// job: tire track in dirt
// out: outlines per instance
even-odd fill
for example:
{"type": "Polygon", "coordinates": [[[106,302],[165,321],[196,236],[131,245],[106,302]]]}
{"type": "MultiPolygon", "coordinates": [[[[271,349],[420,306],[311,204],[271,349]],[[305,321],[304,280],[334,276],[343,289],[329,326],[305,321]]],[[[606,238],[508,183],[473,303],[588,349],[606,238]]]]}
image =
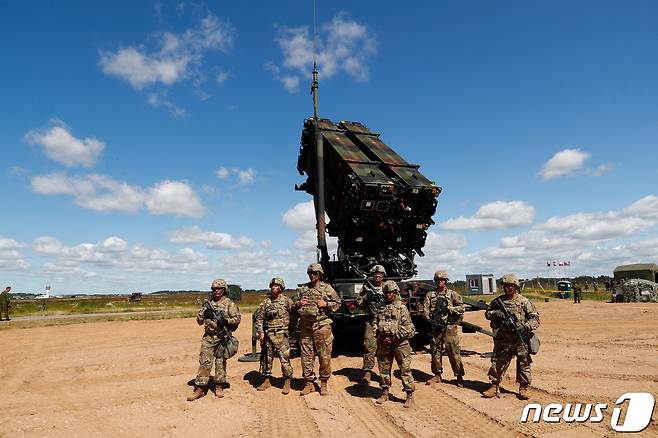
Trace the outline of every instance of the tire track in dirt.
{"type": "MultiPolygon", "coordinates": [[[[586,435],[597,436],[608,436],[613,434],[612,429],[603,423],[567,423],[563,421],[556,423],[547,423],[542,421],[538,423],[529,422],[525,423],[520,423],[520,415],[524,406],[530,403],[537,403],[543,406],[552,403],[566,403],[573,402],[562,394],[554,393],[530,386],[530,399],[526,401],[517,400],[515,393],[506,388],[514,388],[519,385],[507,374],[500,386],[505,389],[500,398],[490,400],[494,403],[498,400],[507,403],[513,403],[519,406],[519,417],[513,421],[505,420],[500,420],[519,432],[534,436],[539,436],[558,433],[571,432],[579,432],[586,435]]],[[[486,382],[490,379],[481,367],[465,365],[468,377],[486,382]]],[[[584,397],[579,397],[578,402],[583,403],[596,403],[601,401],[589,400],[584,397]]],[[[454,394],[455,389],[445,386],[442,390],[447,393],[454,394]]]]}
{"type": "MultiPolygon", "coordinates": [[[[439,388],[425,388],[416,389],[415,395],[416,399],[416,408],[411,410],[411,414],[419,421],[423,421],[430,426],[434,432],[439,431],[445,432],[453,436],[486,436],[490,438],[516,436],[527,436],[528,434],[518,430],[503,422],[497,420],[488,415],[469,406],[458,398],[439,388]]],[[[436,436],[435,432],[427,436],[436,436]]]]}
{"type": "MultiPolygon", "coordinates": [[[[321,434],[318,426],[314,419],[306,412],[308,408],[303,397],[300,397],[298,393],[294,391],[287,395],[281,394],[280,389],[273,387],[255,395],[259,398],[258,407],[258,430],[255,430],[253,435],[258,436],[265,436],[274,438],[279,437],[284,437],[317,436],[321,434]]],[[[256,391],[253,387],[250,391],[256,391]]]]}
{"type": "MultiPolygon", "coordinates": [[[[330,385],[333,393],[337,394],[349,412],[351,418],[357,420],[364,429],[371,435],[379,438],[386,437],[410,437],[414,436],[406,429],[398,424],[384,407],[375,405],[373,399],[354,396],[346,392],[345,387],[352,384],[346,376],[334,376],[330,381],[330,385]],[[335,381],[341,382],[339,387],[335,381]]],[[[332,359],[337,369],[349,367],[341,357],[332,359]]]]}

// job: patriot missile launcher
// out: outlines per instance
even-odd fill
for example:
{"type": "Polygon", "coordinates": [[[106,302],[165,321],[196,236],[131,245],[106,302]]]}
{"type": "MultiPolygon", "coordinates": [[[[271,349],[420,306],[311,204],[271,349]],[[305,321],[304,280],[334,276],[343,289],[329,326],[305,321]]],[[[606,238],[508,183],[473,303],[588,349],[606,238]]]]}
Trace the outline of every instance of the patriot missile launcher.
{"type": "Polygon", "coordinates": [[[326,229],[329,235],[338,238],[337,260],[331,261],[324,253],[320,260],[331,283],[360,280],[367,276],[371,267],[377,263],[385,266],[388,279],[400,280],[409,278],[416,274],[415,254],[423,255],[422,249],[427,237],[427,230],[432,224],[441,188],[422,174],[417,164],[410,164],[379,138],[380,134],[370,131],[363,123],[343,121],[336,124],[326,119],[319,119],[309,118],[304,123],[297,169],[301,175],[307,174],[307,181],[297,188],[314,196],[317,210],[319,192],[324,192],[324,209],[329,219],[326,229]],[[318,180],[318,155],[324,160],[324,179],[318,180]]]}

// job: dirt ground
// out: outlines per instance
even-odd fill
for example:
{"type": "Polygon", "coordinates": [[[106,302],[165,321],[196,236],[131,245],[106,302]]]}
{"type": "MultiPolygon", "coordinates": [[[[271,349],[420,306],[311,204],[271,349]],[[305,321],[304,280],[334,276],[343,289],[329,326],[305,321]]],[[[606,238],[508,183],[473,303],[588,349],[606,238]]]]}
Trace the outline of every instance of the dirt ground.
{"type": "MultiPolygon", "coordinates": [[[[412,366],[417,383],[416,408],[402,409],[403,392],[399,380],[394,378],[392,393],[397,397],[381,406],[373,403],[380,393],[376,385],[359,385],[361,357],[340,355],[333,360],[333,375],[329,383],[331,394],[325,398],[316,393],[300,398],[301,380],[294,381],[291,395],[280,394],[281,380],[265,392],[256,392],[258,363],[237,362],[237,356],[228,362],[229,387],[223,400],[211,394],[192,403],[184,400],[192,390],[188,383],[196,374],[202,329],[191,319],[173,319],[157,321],[119,321],[0,331],[0,436],[86,437],[91,436],[286,436],[367,437],[430,436],[614,436],[609,422],[616,398],[627,392],[647,392],[658,396],[658,305],[649,303],[617,304],[584,301],[581,305],[556,301],[536,304],[541,316],[542,351],[534,359],[531,400],[540,404],[576,402],[608,404],[603,423],[521,423],[519,419],[526,403],[516,399],[515,368],[512,364],[503,387],[508,390],[498,399],[482,399],[479,392],[487,386],[488,358],[480,356],[492,351],[492,339],[482,334],[462,334],[463,359],[466,371],[466,386],[460,389],[451,381],[430,388],[423,383],[429,376],[429,355],[423,352],[413,357],[412,366]]],[[[237,333],[241,343],[240,355],[250,350],[251,318],[246,314],[237,333]]],[[[658,415],[654,409],[653,420],[641,436],[658,436],[658,415]]],[[[486,326],[482,312],[467,313],[466,320],[486,326]]],[[[293,361],[296,377],[301,375],[299,358],[293,361]]],[[[280,377],[280,369],[275,361],[275,376],[280,377]]],[[[443,375],[452,380],[451,371],[443,375]]]]}

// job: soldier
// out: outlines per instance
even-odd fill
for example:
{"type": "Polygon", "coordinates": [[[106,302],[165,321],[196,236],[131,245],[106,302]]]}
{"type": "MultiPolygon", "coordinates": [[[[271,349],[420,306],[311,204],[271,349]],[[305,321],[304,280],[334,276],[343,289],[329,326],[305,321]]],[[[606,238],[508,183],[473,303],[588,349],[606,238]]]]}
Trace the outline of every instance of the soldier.
{"type": "Polygon", "coordinates": [[[9,294],[11,290],[11,286],[7,286],[0,294],[0,320],[5,320],[10,321],[9,314],[9,309],[10,305],[9,294]]]}
{"type": "Polygon", "coordinates": [[[270,294],[261,304],[256,314],[256,327],[261,347],[261,351],[265,351],[265,357],[261,358],[262,372],[264,380],[257,390],[262,391],[272,386],[270,380],[274,356],[279,358],[284,379],[283,394],[289,394],[293,369],[290,362],[290,350],[289,335],[290,315],[294,306],[293,301],[282,293],[285,289],[284,279],[278,278],[272,278],[269,285],[270,289],[270,294]]]}
{"type": "Polygon", "coordinates": [[[464,368],[461,360],[459,338],[459,324],[463,318],[464,308],[462,297],[456,292],[447,288],[448,273],[440,270],[435,272],[434,279],[437,289],[427,293],[423,303],[423,315],[432,327],[432,336],[430,340],[431,360],[431,368],[434,376],[425,383],[429,385],[442,382],[442,365],[443,347],[445,347],[452,369],[457,381],[457,386],[463,387],[464,368]],[[446,306],[440,306],[440,300],[445,301],[446,306]]]}
{"type": "Polygon", "coordinates": [[[210,299],[205,301],[196,318],[197,323],[204,326],[204,333],[200,350],[198,374],[194,382],[194,393],[187,398],[189,402],[204,396],[207,392],[213,360],[215,364],[216,397],[224,397],[222,385],[226,382],[226,364],[228,355],[227,346],[229,340],[228,331],[237,329],[241,319],[238,307],[226,294],[228,287],[225,279],[216,279],[212,282],[210,299]],[[208,316],[209,310],[206,306],[211,306],[215,311],[220,312],[220,318],[217,322],[208,316]]]}
{"type": "Polygon", "coordinates": [[[517,356],[516,369],[516,380],[520,384],[518,398],[522,400],[528,400],[528,387],[531,382],[531,370],[530,366],[532,361],[526,342],[521,342],[516,334],[515,329],[519,331],[525,336],[536,330],[540,324],[539,315],[534,306],[528,299],[519,294],[520,284],[518,278],[513,274],[507,274],[502,277],[502,282],[505,293],[494,300],[485,314],[486,318],[491,321],[491,327],[494,332],[494,348],[491,360],[492,364],[488,373],[492,385],[483,392],[483,397],[490,398],[498,396],[498,390],[500,382],[508,367],[513,356],[517,356]],[[514,327],[510,327],[506,322],[504,312],[497,307],[504,306],[508,313],[516,319],[514,327]]]}
{"type": "Polygon", "coordinates": [[[361,290],[357,299],[357,304],[363,309],[366,314],[364,337],[363,348],[364,346],[363,364],[362,369],[364,370],[363,379],[365,383],[369,382],[372,378],[372,373],[375,363],[375,358],[377,347],[377,340],[374,328],[373,321],[380,305],[384,300],[382,290],[382,286],[386,273],[385,268],[381,265],[374,265],[370,271],[373,277],[372,288],[365,285],[361,290]]]}
{"type": "Polygon", "coordinates": [[[320,395],[328,395],[327,382],[331,374],[331,357],[333,338],[330,315],[340,307],[340,299],[336,292],[329,284],[322,281],[323,269],[321,264],[315,263],[308,266],[307,271],[310,281],[302,286],[297,295],[295,305],[298,310],[300,321],[300,344],[302,368],[302,375],[307,383],[301,392],[302,396],[313,392],[316,378],[314,371],[315,354],[319,357],[320,395]]]}
{"type": "Polygon", "coordinates": [[[404,407],[408,408],[414,406],[413,393],[415,389],[414,380],[410,370],[412,350],[409,341],[415,334],[415,329],[408,310],[399,297],[399,287],[395,282],[389,280],[384,283],[383,288],[386,304],[375,316],[374,325],[377,337],[377,357],[383,392],[376,402],[380,405],[389,399],[389,389],[391,385],[391,371],[393,358],[397,362],[400,372],[403,388],[407,395],[404,407]]]}
{"type": "Polygon", "coordinates": [[[573,294],[574,292],[574,304],[576,303],[580,303],[581,301],[581,296],[582,292],[580,287],[579,286],[575,286],[574,289],[573,294]]]}

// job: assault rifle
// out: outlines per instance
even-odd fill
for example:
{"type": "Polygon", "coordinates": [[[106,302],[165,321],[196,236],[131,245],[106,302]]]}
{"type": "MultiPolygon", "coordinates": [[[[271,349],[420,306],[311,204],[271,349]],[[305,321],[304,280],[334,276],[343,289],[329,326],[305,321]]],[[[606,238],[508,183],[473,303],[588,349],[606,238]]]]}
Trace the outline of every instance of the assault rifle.
{"type": "Polygon", "coordinates": [[[264,339],[261,345],[260,362],[260,369],[259,371],[261,374],[265,372],[267,361],[267,334],[269,327],[269,321],[277,317],[278,313],[276,309],[265,307],[263,309],[263,327],[264,339]]]}
{"type": "Polygon", "coordinates": [[[263,309],[263,333],[264,337],[261,345],[260,358],[259,373],[263,374],[266,370],[267,358],[267,333],[269,326],[269,322],[267,318],[265,309],[263,309]]]}
{"type": "Polygon", "coordinates": [[[363,286],[366,291],[365,297],[365,301],[367,305],[369,311],[372,315],[376,315],[385,305],[385,298],[383,293],[377,293],[370,281],[366,281],[363,286]]]}
{"type": "Polygon", "coordinates": [[[209,319],[215,322],[222,330],[224,332],[229,336],[232,334],[228,327],[228,321],[223,311],[215,309],[210,303],[209,301],[206,301],[203,306],[203,315],[204,319],[209,319]]]}
{"type": "Polygon", "coordinates": [[[491,304],[489,309],[500,310],[504,316],[501,322],[502,326],[512,330],[516,335],[518,339],[526,350],[526,354],[530,352],[527,341],[520,329],[518,320],[515,314],[511,314],[505,307],[503,303],[501,298],[496,298],[491,304]]]}
{"type": "Polygon", "coordinates": [[[448,301],[446,297],[442,295],[436,294],[436,304],[434,309],[430,317],[430,324],[434,332],[441,331],[446,325],[442,318],[448,314],[448,301]]]}

